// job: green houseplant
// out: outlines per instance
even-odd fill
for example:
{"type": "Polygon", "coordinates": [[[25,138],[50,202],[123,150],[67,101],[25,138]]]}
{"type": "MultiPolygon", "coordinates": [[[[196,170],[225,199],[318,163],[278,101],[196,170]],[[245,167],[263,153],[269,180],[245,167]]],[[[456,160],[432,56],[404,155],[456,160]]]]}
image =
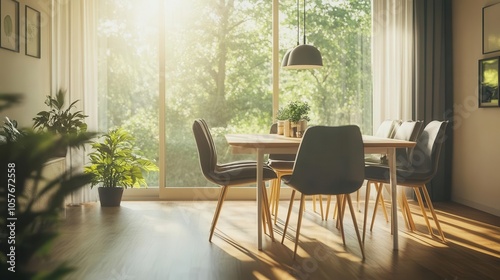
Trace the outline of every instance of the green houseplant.
{"type": "MultiPolygon", "coordinates": [[[[295,137],[300,137],[304,131],[307,125],[307,123],[310,119],[308,115],[310,108],[307,102],[299,101],[293,101],[287,104],[286,109],[288,113],[288,118],[291,127],[291,131],[290,136],[295,137]]],[[[286,123],[285,128],[286,130],[286,123]]]]}
{"type": "MultiPolygon", "coordinates": [[[[48,95],[45,103],[50,109],[41,111],[33,118],[34,122],[33,128],[42,131],[47,131],[56,134],[64,135],[73,134],[79,134],[87,131],[87,125],[84,120],[88,115],[84,115],[82,111],[74,111],[75,105],[79,100],[74,101],[65,109],[65,99],[66,91],[61,89],[56,93],[55,97],[48,95]]],[[[66,156],[66,149],[59,151],[58,156],[66,156]]]]}
{"type": "Polygon", "coordinates": [[[111,130],[102,136],[103,142],[96,141],[92,142],[92,147],[94,151],[89,154],[90,165],[84,167],[84,173],[92,175],[91,186],[102,185],[98,188],[101,206],[119,206],[124,188],[133,187],[148,186],[142,172],[158,171],[158,168],[152,161],[137,154],[137,150],[133,144],[134,138],[125,130],[121,128],[111,130]]]}
{"type": "MultiPolygon", "coordinates": [[[[24,131],[17,130],[15,121],[5,121],[4,130],[10,134],[8,141],[0,142],[0,165],[5,169],[0,174],[0,205],[5,206],[4,211],[0,211],[0,279],[63,279],[74,269],[67,263],[55,263],[48,265],[40,260],[46,260],[46,256],[50,251],[51,245],[58,234],[58,229],[57,225],[65,197],[90,183],[90,176],[69,169],[55,178],[49,179],[43,176],[45,164],[59,147],[80,147],[92,138],[94,134],[84,133],[77,135],[56,136],[47,132],[34,132],[28,129],[24,131]],[[46,203],[44,209],[38,209],[34,207],[42,200],[46,203]],[[12,236],[15,236],[15,243],[12,242],[12,236]],[[16,217],[14,221],[8,219],[16,217]]],[[[14,95],[0,94],[0,111],[17,103],[18,98],[14,95]]]]}
{"type": "Polygon", "coordinates": [[[284,108],[280,108],[277,112],[276,118],[277,120],[277,134],[282,135],[284,134],[285,124],[285,123],[289,118],[289,112],[287,107],[282,107],[284,108]]]}

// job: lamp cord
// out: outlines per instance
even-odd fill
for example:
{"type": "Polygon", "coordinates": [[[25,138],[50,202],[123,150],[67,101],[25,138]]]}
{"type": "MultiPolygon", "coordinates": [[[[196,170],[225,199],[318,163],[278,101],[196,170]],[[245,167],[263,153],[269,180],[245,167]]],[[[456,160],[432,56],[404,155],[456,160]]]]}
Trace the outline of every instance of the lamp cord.
{"type": "Polygon", "coordinates": [[[299,6],[299,0],[297,0],[297,47],[300,43],[300,18],[299,9],[300,11],[299,6]]]}
{"type": "Polygon", "coordinates": [[[304,46],[306,43],[306,7],[305,0],[304,1],[304,5],[303,10],[304,8],[303,17],[303,26],[304,24],[303,36],[304,46]]]}

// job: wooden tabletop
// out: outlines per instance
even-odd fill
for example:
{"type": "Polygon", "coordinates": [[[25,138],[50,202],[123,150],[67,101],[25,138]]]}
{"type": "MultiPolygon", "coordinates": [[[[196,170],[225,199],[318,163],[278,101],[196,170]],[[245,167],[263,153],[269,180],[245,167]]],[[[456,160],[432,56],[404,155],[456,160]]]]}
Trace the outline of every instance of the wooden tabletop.
{"type": "MultiPolygon", "coordinates": [[[[275,134],[227,134],[225,137],[229,145],[248,148],[263,148],[286,147],[298,147],[302,139],[303,138],[293,138],[275,134]]],[[[374,147],[409,148],[414,147],[417,143],[410,141],[399,140],[395,139],[383,138],[367,135],[363,135],[363,142],[365,147],[374,147]]]]}

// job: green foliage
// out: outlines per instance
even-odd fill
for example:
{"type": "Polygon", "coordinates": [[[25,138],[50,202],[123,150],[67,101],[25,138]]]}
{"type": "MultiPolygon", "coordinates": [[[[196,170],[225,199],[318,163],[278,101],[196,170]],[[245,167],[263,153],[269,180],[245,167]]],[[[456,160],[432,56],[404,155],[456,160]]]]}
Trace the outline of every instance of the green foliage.
{"type": "Polygon", "coordinates": [[[4,121],[3,132],[0,132],[0,143],[5,142],[13,142],[17,140],[25,134],[24,132],[18,129],[17,128],[17,121],[13,120],[11,120],[7,117],[5,117],[6,120],[4,121]]]}
{"type": "Polygon", "coordinates": [[[292,122],[298,123],[301,120],[305,120],[310,121],[308,114],[310,110],[310,108],[307,102],[299,101],[293,101],[288,103],[285,110],[288,112],[288,119],[292,122]]]}
{"type": "MultiPolygon", "coordinates": [[[[99,35],[107,49],[99,59],[99,102],[100,130],[105,131],[111,127],[126,127],[136,139],[141,140],[138,146],[147,158],[157,159],[159,140],[153,135],[165,121],[166,151],[166,185],[176,187],[197,187],[208,185],[200,173],[196,147],[191,131],[192,120],[201,117],[207,120],[214,132],[221,130],[239,133],[267,133],[272,122],[272,43],[271,5],[267,0],[229,1],[185,0],[173,10],[170,1],[166,1],[166,20],[165,72],[166,84],[165,118],[159,126],[159,103],[158,58],[157,9],[152,9],[142,21],[130,20],[137,16],[137,5],[148,6],[137,0],[99,0],[99,35]]],[[[280,71],[280,88],[279,105],[298,100],[308,103],[310,108],[308,116],[315,124],[330,125],[358,124],[364,132],[371,132],[371,5],[371,0],[350,0],[334,1],[312,0],[307,2],[307,42],[317,47],[322,53],[325,66],[318,70],[280,71]]],[[[282,0],[280,4],[280,47],[282,56],[286,50],[297,43],[296,33],[297,29],[296,4],[295,0],[282,0]]],[[[233,158],[223,136],[215,135],[220,163],[233,158]]],[[[154,177],[148,174],[148,182],[154,182],[154,177]]]]}
{"type": "Polygon", "coordinates": [[[277,120],[288,120],[290,115],[289,112],[288,107],[281,107],[277,112],[277,117],[276,115],[277,120]]]}
{"type": "Polygon", "coordinates": [[[143,172],[158,171],[158,167],[150,160],[137,154],[137,150],[133,144],[134,138],[125,130],[121,128],[111,130],[102,136],[103,142],[92,142],[93,152],[89,154],[90,161],[90,165],[84,168],[84,173],[92,176],[91,187],[102,183],[102,187],[139,187],[143,185],[147,186],[146,180],[144,179],[143,172]]]}
{"type": "Polygon", "coordinates": [[[26,131],[23,136],[11,141],[0,143],[0,167],[3,171],[0,175],[0,204],[5,208],[0,211],[0,279],[61,279],[69,273],[72,269],[65,263],[49,268],[34,267],[29,263],[35,258],[41,258],[50,249],[50,245],[57,235],[56,224],[66,196],[79,189],[90,182],[90,175],[76,174],[70,170],[51,180],[44,178],[42,174],[46,163],[51,159],[55,151],[62,147],[80,147],[94,135],[89,133],[82,133],[78,135],[54,135],[54,133],[26,131]],[[6,261],[11,260],[11,245],[15,250],[15,274],[9,271],[10,264],[6,261]],[[15,244],[7,240],[12,235],[7,225],[15,222],[15,244]],[[40,209],[35,207],[42,199],[46,204],[40,209]],[[15,221],[6,219],[16,217],[15,221]]]}
{"type": "Polygon", "coordinates": [[[76,134],[86,132],[87,126],[84,120],[87,116],[82,113],[82,111],[71,112],[75,105],[79,100],[73,102],[64,110],[66,92],[61,89],[56,94],[55,98],[49,95],[44,103],[51,109],[47,111],[40,111],[34,119],[34,128],[60,134],[76,134]]]}

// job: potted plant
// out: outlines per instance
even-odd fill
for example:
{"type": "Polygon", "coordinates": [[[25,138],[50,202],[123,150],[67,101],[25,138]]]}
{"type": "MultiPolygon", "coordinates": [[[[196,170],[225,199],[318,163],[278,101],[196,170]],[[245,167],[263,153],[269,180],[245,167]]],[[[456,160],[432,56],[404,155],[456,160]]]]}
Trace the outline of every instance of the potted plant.
{"type": "Polygon", "coordinates": [[[308,114],[310,110],[310,108],[307,102],[297,101],[293,101],[288,104],[287,107],[289,118],[291,124],[292,132],[292,137],[301,137],[301,136],[305,129],[309,120],[308,114]]]}
{"type": "MultiPolygon", "coordinates": [[[[83,121],[87,116],[82,113],[82,111],[78,111],[72,112],[75,105],[79,100],[74,101],[65,109],[65,99],[66,91],[60,89],[54,97],[48,95],[45,104],[50,108],[47,110],[41,111],[33,118],[34,122],[33,128],[43,131],[47,131],[56,134],[65,135],[72,134],[76,135],[87,131],[87,124],[83,121]]],[[[57,156],[65,157],[67,149],[62,149],[57,156]]]]}
{"type": "Polygon", "coordinates": [[[96,141],[92,142],[92,147],[94,151],[89,154],[90,165],[84,167],[84,173],[92,175],[91,186],[101,185],[98,189],[101,206],[119,206],[124,188],[133,187],[148,186],[142,172],[158,171],[158,167],[150,160],[139,155],[133,144],[134,138],[125,130],[120,128],[110,130],[110,131],[102,136],[103,142],[96,141]]]}
{"type": "Polygon", "coordinates": [[[285,124],[289,117],[289,114],[287,108],[280,108],[277,113],[277,117],[276,115],[277,121],[277,134],[282,135],[284,134],[285,124]]]}

